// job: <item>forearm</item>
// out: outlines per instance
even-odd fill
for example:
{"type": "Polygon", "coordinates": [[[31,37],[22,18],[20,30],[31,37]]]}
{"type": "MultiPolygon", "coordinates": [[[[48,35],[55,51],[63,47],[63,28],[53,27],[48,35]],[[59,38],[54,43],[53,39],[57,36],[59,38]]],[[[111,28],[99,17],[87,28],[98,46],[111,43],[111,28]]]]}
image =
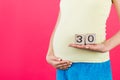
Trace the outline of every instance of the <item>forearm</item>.
{"type": "Polygon", "coordinates": [[[120,45],[120,32],[119,30],[116,34],[104,42],[104,43],[106,47],[107,52],[108,51],[117,46],[120,45]]]}
{"type": "MultiPolygon", "coordinates": [[[[120,29],[117,33],[105,42],[105,47],[106,45],[107,50],[110,50],[115,47],[119,45],[120,45],[120,29]]],[[[117,11],[117,12],[119,19],[119,23],[120,21],[120,1],[118,0],[113,0],[113,4],[114,4],[117,11]]]]}

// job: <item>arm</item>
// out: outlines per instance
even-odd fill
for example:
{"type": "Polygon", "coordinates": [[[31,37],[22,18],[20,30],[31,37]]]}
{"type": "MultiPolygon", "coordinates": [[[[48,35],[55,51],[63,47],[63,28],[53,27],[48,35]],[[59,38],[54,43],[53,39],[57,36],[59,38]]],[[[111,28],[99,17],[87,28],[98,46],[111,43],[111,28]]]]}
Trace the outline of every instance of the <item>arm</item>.
{"type": "MultiPolygon", "coordinates": [[[[104,42],[100,44],[88,45],[81,45],[71,44],[68,46],[76,48],[85,49],[96,51],[102,52],[106,52],[119,45],[120,45],[120,32],[119,30],[116,34],[104,42]]],[[[114,4],[116,9],[118,13],[119,18],[120,20],[120,0],[113,0],[113,4],[114,4]]]]}
{"type": "Polygon", "coordinates": [[[54,55],[53,46],[53,40],[54,34],[56,30],[58,24],[59,24],[61,14],[59,11],[59,13],[56,25],[52,33],[50,40],[48,51],[46,57],[46,61],[54,67],[60,69],[64,69],[62,70],[66,69],[71,66],[71,62],[67,60],[62,60],[61,58],[57,57],[54,55]]]}
{"type": "MultiPolygon", "coordinates": [[[[116,34],[105,42],[106,50],[110,50],[120,44],[120,32],[119,30],[116,34]]],[[[113,2],[117,11],[119,18],[120,20],[120,0],[113,0],[113,2]]]]}

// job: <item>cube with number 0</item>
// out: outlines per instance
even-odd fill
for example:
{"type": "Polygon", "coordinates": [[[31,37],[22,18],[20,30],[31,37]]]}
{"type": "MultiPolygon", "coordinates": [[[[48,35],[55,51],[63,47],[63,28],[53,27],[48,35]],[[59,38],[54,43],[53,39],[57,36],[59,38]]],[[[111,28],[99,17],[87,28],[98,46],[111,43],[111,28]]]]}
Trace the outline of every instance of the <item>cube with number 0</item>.
{"type": "Polygon", "coordinates": [[[84,44],[95,44],[96,38],[96,34],[92,33],[90,34],[86,34],[85,37],[85,41],[86,43],[84,44]]]}

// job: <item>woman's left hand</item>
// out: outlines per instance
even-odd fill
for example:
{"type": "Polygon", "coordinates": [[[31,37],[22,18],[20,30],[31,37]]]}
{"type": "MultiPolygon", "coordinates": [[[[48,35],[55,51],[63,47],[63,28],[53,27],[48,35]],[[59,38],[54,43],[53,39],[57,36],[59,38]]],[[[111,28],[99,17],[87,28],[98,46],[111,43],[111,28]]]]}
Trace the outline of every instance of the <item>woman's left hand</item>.
{"type": "Polygon", "coordinates": [[[68,45],[71,47],[78,48],[79,49],[83,49],[95,51],[102,52],[103,53],[109,51],[108,49],[107,51],[107,48],[104,43],[98,44],[93,44],[85,45],[81,45],[72,43],[68,45]]]}

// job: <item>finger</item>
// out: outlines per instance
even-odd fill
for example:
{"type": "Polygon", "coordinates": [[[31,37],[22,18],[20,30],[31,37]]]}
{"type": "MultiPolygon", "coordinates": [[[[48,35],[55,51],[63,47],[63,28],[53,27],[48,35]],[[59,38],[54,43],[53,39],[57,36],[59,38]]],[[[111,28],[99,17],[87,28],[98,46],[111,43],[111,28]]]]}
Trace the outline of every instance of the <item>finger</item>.
{"type": "Polygon", "coordinates": [[[63,66],[58,68],[58,69],[65,70],[69,68],[67,66],[63,66]]]}
{"type": "Polygon", "coordinates": [[[71,65],[71,63],[66,61],[59,61],[61,62],[57,62],[56,65],[60,65],[65,66],[71,65]]]}
{"type": "Polygon", "coordinates": [[[54,65],[53,63],[53,65],[57,66],[58,65],[70,65],[72,63],[70,61],[66,60],[53,60],[54,65]]]}
{"type": "Polygon", "coordinates": [[[61,62],[57,61],[56,60],[55,65],[56,67],[65,66],[63,65],[68,65],[66,62],[60,61],[61,62]]]}
{"type": "Polygon", "coordinates": [[[95,44],[93,45],[86,45],[85,48],[88,49],[93,50],[97,50],[99,47],[95,44]]]}
{"type": "Polygon", "coordinates": [[[60,59],[59,57],[58,61],[62,61],[61,57],[60,59]]]}
{"type": "Polygon", "coordinates": [[[83,45],[85,46],[78,45],[77,48],[85,49],[94,50],[96,49],[96,46],[92,44],[90,45],[83,45]]]}
{"type": "Polygon", "coordinates": [[[61,68],[57,68],[63,70],[67,69],[68,68],[59,67],[61,68]]]}
{"type": "Polygon", "coordinates": [[[84,48],[87,49],[91,49],[91,46],[89,45],[85,45],[84,48]]]}
{"type": "Polygon", "coordinates": [[[71,61],[67,61],[68,66],[69,65],[72,65],[72,62],[71,61]]]}
{"type": "Polygon", "coordinates": [[[63,70],[68,69],[68,66],[63,66],[63,70]]]}
{"type": "Polygon", "coordinates": [[[60,67],[60,66],[64,66],[69,67],[73,64],[58,64],[60,65],[56,65],[60,67]]]}
{"type": "Polygon", "coordinates": [[[62,58],[54,56],[52,59],[52,60],[57,61],[62,61],[62,58]]]}
{"type": "MultiPolygon", "coordinates": [[[[67,64],[68,65],[72,65],[72,61],[68,60],[63,60],[61,61],[65,62],[65,66],[67,64]]],[[[64,64],[63,63],[63,65],[64,65],[64,64]]]]}
{"type": "Polygon", "coordinates": [[[65,65],[61,64],[63,65],[57,65],[56,68],[59,68],[61,67],[64,68],[62,67],[67,68],[71,65],[65,65]]]}
{"type": "Polygon", "coordinates": [[[64,60],[63,63],[60,63],[56,64],[57,69],[59,67],[67,67],[67,68],[71,66],[73,64],[69,61],[67,62],[64,60]],[[65,61],[65,64],[64,62],[65,61]]]}
{"type": "Polygon", "coordinates": [[[75,44],[70,44],[69,47],[80,48],[84,48],[85,45],[81,45],[75,44]]]}
{"type": "Polygon", "coordinates": [[[68,46],[73,47],[82,46],[84,45],[75,44],[71,44],[68,46]]]}
{"type": "Polygon", "coordinates": [[[78,48],[84,49],[85,47],[85,45],[76,45],[77,49],[78,48]]]}
{"type": "Polygon", "coordinates": [[[74,45],[73,47],[81,49],[84,49],[85,47],[85,45],[76,45],[78,44],[74,45]]]}
{"type": "Polygon", "coordinates": [[[70,43],[72,44],[69,44],[70,47],[76,47],[76,44],[70,43]]]}

